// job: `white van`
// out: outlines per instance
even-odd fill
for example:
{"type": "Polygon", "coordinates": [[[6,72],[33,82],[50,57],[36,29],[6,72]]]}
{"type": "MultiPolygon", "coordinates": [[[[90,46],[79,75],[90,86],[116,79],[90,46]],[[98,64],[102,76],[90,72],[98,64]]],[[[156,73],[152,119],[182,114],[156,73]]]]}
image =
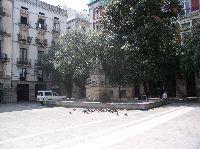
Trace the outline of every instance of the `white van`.
{"type": "Polygon", "coordinates": [[[56,92],[48,91],[38,91],[37,97],[37,101],[41,102],[43,105],[43,101],[47,101],[51,100],[56,101],[61,100],[65,100],[66,98],[66,96],[59,96],[56,92]]]}

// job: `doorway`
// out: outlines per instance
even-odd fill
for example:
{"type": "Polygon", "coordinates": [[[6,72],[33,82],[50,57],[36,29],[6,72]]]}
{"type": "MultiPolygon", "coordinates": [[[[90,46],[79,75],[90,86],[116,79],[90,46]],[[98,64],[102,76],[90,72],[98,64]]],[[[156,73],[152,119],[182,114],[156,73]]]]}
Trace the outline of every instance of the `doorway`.
{"type": "Polygon", "coordinates": [[[18,84],[17,87],[17,101],[29,101],[29,84],[18,84]]]}

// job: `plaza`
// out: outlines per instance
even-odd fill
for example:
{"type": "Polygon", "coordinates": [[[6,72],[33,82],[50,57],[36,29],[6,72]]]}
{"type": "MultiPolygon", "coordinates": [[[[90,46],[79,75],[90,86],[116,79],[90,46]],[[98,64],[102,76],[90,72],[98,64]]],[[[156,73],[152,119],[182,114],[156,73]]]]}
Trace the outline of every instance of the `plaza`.
{"type": "Polygon", "coordinates": [[[125,110],[118,110],[118,114],[115,112],[100,112],[96,111],[89,113],[85,113],[83,109],[79,108],[75,109],[70,108],[56,107],[51,108],[49,107],[41,106],[37,103],[20,103],[16,104],[6,104],[0,105],[0,149],[59,149],[70,148],[85,149],[105,149],[109,148],[124,149],[131,149],[129,148],[140,149],[144,148],[153,149],[198,149],[200,145],[199,137],[200,139],[199,127],[200,119],[199,114],[200,112],[199,103],[175,103],[162,107],[146,111],[134,110],[127,111],[125,110]]]}

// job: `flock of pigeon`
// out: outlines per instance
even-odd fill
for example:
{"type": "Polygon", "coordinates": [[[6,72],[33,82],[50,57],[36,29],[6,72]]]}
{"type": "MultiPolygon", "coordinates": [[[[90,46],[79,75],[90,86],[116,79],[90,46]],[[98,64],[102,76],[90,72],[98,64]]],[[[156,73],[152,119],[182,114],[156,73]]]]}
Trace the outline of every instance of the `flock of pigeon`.
{"type": "MultiPolygon", "coordinates": [[[[94,112],[107,112],[116,114],[118,117],[120,112],[121,114],[121,112],[126,116],[128,116],[127,110],[125,109],[115,109],[117,108],[111,109],[107,108],[105,109],[91,108],[86,108],[81,111],[86,114],[90,114],[94,112]]],[[[78,109],[73,109],[73,112],[70,111],[69,114],[71,114],[78,109]]]]}

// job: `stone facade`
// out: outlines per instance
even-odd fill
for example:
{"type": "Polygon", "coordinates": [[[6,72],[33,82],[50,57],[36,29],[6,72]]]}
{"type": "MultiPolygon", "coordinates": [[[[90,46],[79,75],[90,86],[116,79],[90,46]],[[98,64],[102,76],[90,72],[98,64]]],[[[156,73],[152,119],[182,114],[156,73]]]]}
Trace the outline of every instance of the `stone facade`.
{"type": "MultiPolygon", "coordinates": [[[[68,15],[68,10],[69,8],[61,9],[60,6],[53,6],[44,2],[37,0],[1,0],[0,7],[0,102],[32,101],[36,100],[36,96],[37,90],[45,89],[49,90],[54,89],[51,80],[50,75],[45,73],[42,67],[42,63],[41,59],[42,55],[47,53],[51,48],[57,44],[59,36],[67,31],[67,24],[69,16],[68,15]]],[[[76,16],[76,14],[82,14],[79,12],[73,11],[70,9],[70,15],[76,16]]]]}

